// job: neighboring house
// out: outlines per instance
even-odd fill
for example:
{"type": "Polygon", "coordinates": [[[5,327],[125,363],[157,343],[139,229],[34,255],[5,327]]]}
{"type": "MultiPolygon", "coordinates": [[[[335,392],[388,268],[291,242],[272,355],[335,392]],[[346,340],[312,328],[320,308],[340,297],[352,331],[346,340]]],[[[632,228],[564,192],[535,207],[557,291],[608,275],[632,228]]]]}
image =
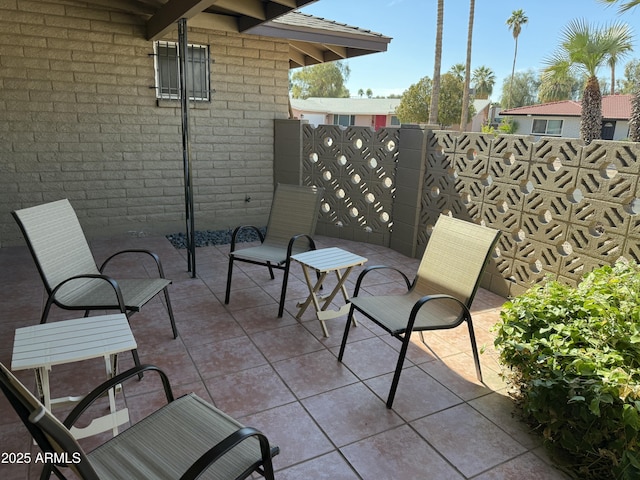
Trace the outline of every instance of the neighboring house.
{"type": "MultiPolygon", "coordinates": [[[[581,103],[576,101],[568,100],[521,107],[501,111],[498,115],[513,117],[518,123],[518,129],[516,133],[537,136],[552,136],[572,138],[580,138],[581,103]]],[[[629,122],[631,114],[631,103],[632,95],[612,95],[602,97],[602,139],[609,140],[618,140],[628,138],[629,122]]]]}
{"type": "Polygon", "coordinates": [[[273,191],[274,121],[289,118],[289,68],[386,51],[390,38],[381,34],[319,18],[293,10],[308,4],[310,0],[205,1],[91,0],[13,0],[0,3],[0,118],[0,246],[21,243],[19,231],[9,212],[13,210],[66,197],[73,203],[88,236],[164,234],[184,230],[185,209],[181,101],[177,66],[179,57],[177,20],[186,18],[190,109],[191,156],[196,229],[230,228],[240,224],[265,224],[273,191]]]}
{"type": "Polygon", "coordinates": [[[482,132],[482,126],[488,122],[490,115],[491,100],[485,99],[478,99],[473,101],[473,105],[475,110],[475,114],[470,123],[467,130],[473,132],[482,132]]]}
{"type": "Polygon", "coordinates": [[[322,124],[349,126],[368,126],[375,130],[389,126],[400,126],[399,121],[395,115],[395,111],[400,102],[400,98],[324,98],[313,97],[305,99],[290,99],[294,117],[308,122],[315,127],[322,124]]]}
{"type": "MultiPolygon", "coordinates": [[[[308,122],[314,126],[322,124],[349,126],[368,126],[376,130],[380,128],[392,126],[399,126],[400,122],[395,114],[396,109],[401,102],[401,98],[330,98],[313,97],[305,99],[290,99],[294,117],[308,122]]],[[[476,112],[466,131],[480,132],[483,124],[487,121],[490,105],[490,100],[474,100],[473,104],[476,112]]]]}

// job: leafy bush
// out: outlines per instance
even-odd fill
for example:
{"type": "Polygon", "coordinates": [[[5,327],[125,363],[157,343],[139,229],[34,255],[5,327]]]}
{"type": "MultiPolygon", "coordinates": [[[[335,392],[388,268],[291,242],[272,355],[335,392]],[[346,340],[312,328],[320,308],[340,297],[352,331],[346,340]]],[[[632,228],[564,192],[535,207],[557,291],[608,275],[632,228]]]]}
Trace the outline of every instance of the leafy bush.
{"type": "Polygon", "coordinates": [[[580,478],[640,479],[640,265],[618,261],[615,265],[598,268],[585,276],[576,288],[549,279],[506,303],[502,310],[495,343],[504,364],[510,367],[509,381],[514,388],[513,393],[527,420],[540,427],[547,445],[557,447],[576,461],[571,467],[580,478]]]}

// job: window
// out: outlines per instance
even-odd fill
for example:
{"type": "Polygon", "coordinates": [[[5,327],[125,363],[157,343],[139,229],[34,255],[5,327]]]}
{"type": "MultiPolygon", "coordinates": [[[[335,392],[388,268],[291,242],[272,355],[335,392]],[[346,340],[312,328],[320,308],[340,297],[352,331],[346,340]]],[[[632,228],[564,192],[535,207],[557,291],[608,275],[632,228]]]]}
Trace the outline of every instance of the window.
{"type": "Polygon", "coordinates": [[[347,127],[355,124],[355,115],[350,115],[334,114],[333,119],[333,124],[335,125],[339,125],[347,127]]]}
{"type": "Polygon", "coordinates": [[[401,123],[396,115],[392,115],[390,125],[395,126],[400,126],[401,124],[401,123]]]}
{"type": "MultiPolygon", "coordinates": [[[[156,98],[167,99],[180,99],[180,81],[178,72],[179,52],[177,43],[169,42],[155,42],[156,98]]],[[[194,45],[188,45],[188,53],[186,65],[187,70],[186,74],[189,82],[187,89],[190,100],[197,100],[206,101],[210,100],[210,69],[209,50],[208,46],[194,45]]]]}
{"type": "Polygon", "coordinates": [[[536,119],[533,121],[532,132],[533,134],[544,135],[555,135],[560,136],[561,134],[563,124],[563,120],[552,120],[536,119]]]}

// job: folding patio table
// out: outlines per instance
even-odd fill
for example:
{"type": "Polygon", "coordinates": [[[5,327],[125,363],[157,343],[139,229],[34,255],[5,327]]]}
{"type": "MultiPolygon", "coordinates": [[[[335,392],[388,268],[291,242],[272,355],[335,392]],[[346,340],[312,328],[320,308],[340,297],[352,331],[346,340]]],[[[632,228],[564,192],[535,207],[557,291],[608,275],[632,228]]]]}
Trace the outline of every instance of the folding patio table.
{"type": "MultiPolygon", "coordinates": [[[[121,352],[136,349],[137,345],[125,314],[113,314],[40,324],[16,329],[15,334],[11,368],[15,370],[35,369],[38,391],[46,408],[51,411],[52,406],[57,404],[80,401],[83,396],[70,396],[51,399],[49,372],[53,366],[95,358],[104,357],[107,377],[115,375],[117,367],[116,355],[121,352]]],[[[72,433],[79,439],[112,429],[115,436],[118,432],[118,427],[129,420],[127,408],[116,410],[115,393],[112,388],[109,392],[110,414],[95,419],[85,428],[72,428],[72,433]]]]}
{"type": "Polygon", "coordinates": [[[363,265],[368,259],[336,247],[313,250],[294,255],[290,258],[301,264],[306,282],[310,292],[308,298],[297,305],[300,309],[295,318],[300,318],[310,304],[313,303],[316,311],[316,315],[322,326],[325,338],[329,336],[325,321],[339,317],[347,314],[349,310],[349,298],[344,284],[354,267],[363,265]],[[337,283],[331,292],[325,296],[317,296],[327,275],[332,272],[336,273],[337,283]],[[338,309],[327,309],[339,292],[341,292],[346,303],[338,309]],[[320,274],[315,283],[311,280],[310,270],[314,270],[320,274]]]}

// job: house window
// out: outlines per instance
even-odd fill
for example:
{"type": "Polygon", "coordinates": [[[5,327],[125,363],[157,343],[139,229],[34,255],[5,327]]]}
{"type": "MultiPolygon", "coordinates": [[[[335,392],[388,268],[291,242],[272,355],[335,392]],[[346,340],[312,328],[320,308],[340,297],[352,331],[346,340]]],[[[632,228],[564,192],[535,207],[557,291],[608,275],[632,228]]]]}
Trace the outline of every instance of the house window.
{"type": "Polygon", "coordinates": [[[396,115],[392,115],[390,125],[395,126],[400,126],[401,124],[400,120],[399,119],[396,115]]]}
{"type": "Polygon", "coordinates": [[[532,132],[533,134],[542,135],[553,135],[560,136],[562,130],[563,120],[556,120],[536,119],[533,121],[532,132]]]}
{"type": "Polygon", "coordinates": [[[339,125],[347,127],[355,124],[355,115],[348,115],[334,114],[333,119],[333,124],[335,125],[339,125]]]}
{"type": "MultiPolygon", "coordinates": [[[[180,99],[179,58],[178,44],[173,42],[156,42],[155,47],[156,93],[157,98],[166,99],[180,99]]],[[[210,62],[209,47],[200,45],[188,45],[188,52],[186,64],[187,70],[186,74],[188,81],[187,90],[190,100],[210,101],[210,62]]]]}

